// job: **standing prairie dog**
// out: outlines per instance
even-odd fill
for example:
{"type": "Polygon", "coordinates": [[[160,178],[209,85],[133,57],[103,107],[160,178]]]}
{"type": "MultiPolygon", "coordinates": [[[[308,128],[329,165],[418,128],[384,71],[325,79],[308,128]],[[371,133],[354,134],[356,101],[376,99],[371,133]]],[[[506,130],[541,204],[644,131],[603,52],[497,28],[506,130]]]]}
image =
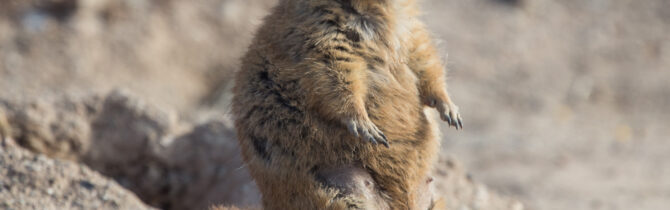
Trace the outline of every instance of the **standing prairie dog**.
{"type": "Polygon", "coordinates": [[[263,196],[263,206],[267,209],[351,209],[362,208],[360,198],[320,179],[318,174],[331,168],[355,167],[367,171],[374,181],[375,191],[390,209],[413,209],[416,205],[416,189],[423,185],[439,148],[434,126],[423,111],[425,107],[435,107],[442,119],[458,129],[463,127],[457,107],[446,92],[445,71],[425,26],[417,19],[418,9],[414,0],[280,0],[258,31],[242,62],[242,67],[236,76],[232,108],[243,157],[259,187],[263,196]]]}

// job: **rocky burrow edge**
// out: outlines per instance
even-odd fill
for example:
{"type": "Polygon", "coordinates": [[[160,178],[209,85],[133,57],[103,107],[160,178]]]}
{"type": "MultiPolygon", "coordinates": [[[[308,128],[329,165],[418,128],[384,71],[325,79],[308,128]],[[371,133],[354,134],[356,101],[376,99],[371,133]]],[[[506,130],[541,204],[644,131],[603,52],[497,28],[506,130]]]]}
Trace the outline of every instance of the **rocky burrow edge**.
{"type": "MultiPolygon", "coordinates": [[[[173,112],[146,103],[128,92],[116,90],[104,95],[94,94],[79,97],[69,96],[28,101],[16,101],[0,99],[0,191],[0,209],[206,209],[215,204],[245,207],[259,207],[260,195],[241,160],[231,123],[224,116],[196,125],[181,121],[173,112]]],[[[436,193],[446,199],[448,209],[501,209],[519,210],[524,208],[519,202],[496,194],[481,184],[474,182],[459,163],[447,155],[442,155],[433,173],[436,193]]]]}

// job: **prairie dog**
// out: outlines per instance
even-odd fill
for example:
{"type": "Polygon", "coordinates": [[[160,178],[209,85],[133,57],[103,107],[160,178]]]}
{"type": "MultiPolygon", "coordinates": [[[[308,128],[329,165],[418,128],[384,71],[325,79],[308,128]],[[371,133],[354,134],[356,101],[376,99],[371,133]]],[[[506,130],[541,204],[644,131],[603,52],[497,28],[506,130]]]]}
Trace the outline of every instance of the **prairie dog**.
{"type": "Polygon", "coordinates": [[[434,126],[423,111],[426,106],[436,108],[442,120],[457,128],[462,128],[462,121],[457,107],[447,94],[444,68],[427,31],[417,17],[418,9],[415,0],[281,0],[261,26],[242,61],[242,68],[236,75],[232,110],[243,156],[263,195],[263,206],[268,209],[347,209],[363,208],[340,190],[326,185],[317,178],[319,171],[346,166],[360,167],[369,173],[390,209],[410,209],[416,206],[416,189],[423,185],[439,147],[434,126]]]}

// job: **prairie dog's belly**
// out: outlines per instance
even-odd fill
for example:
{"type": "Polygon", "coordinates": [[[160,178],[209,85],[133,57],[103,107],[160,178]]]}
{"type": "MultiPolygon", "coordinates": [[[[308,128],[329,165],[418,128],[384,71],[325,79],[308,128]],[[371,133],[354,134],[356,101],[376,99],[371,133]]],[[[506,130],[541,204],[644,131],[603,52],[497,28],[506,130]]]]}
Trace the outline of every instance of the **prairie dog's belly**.
{"type": "Polygon", "coordinates": [[[383,70],[371,70],[368,79],[369,84],[368,95],[366,102],[366,107],[371,118],[389,137],[396,136],[404,137],[408,134],[421,128],[423,118],[417,116],[423,116],[423,106],[421,103],[417,86],[418,80],[416,76],[405,64],[383,70]]]}

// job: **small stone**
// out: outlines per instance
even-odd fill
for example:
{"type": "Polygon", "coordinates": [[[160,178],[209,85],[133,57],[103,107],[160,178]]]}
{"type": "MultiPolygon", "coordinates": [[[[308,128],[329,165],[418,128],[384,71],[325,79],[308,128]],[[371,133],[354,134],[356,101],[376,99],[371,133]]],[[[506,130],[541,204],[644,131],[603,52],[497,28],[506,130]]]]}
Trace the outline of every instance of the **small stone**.
{"type": "Polygon", "coordinates": [[[93,190],[91,189],[95,188],[95,185],[92,183],[88,181],[83,180],[79,182],[80,185],[88,190],[93,190]]]}

